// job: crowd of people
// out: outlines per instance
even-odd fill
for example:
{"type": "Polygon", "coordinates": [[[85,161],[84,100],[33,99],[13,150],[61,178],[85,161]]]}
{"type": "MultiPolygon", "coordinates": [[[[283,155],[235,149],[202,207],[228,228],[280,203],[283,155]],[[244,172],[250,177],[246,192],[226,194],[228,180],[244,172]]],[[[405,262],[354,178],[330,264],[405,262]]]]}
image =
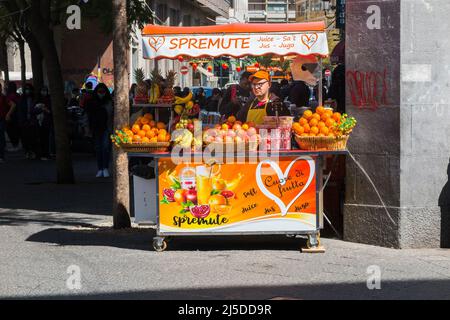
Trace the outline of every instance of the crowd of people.
{"type": "Polygon", "coordinates": [[[47,160],[55,155],[55,147],[53,130],[52,109],[48,88],[44,87],[36,94],[31,84],[26,84],[22,94],[17,93],[17,85],[13,82],[8,82],[5,92],[0,84],[0,162],[5,161],[5,151],[15,152],[20,150],[21,146],[27,159],[34,159],[47,160]],[[5,135],[7,135],[11,143],[11,147],[6,151],[6,142],[5,135]]]}
{"type": "MultiPolygon", "coordinates": [[[[36,159],[44,161],[54,158],[56,154],[55,137],[51,102],[49,90],[44,86],[36,93],[32,84],[27,84],[23,87],[22,94],[19,94],[15,82],[9,82],[4,91],[0,84],[0,162],[5,162],[5,152],[16,152],[23,150],[25,159],[36,159]],[[12,145],[6,149],[6,135],[12,145]]],[[[100,82],[94,89],[92,82],[87,82],[84,89],[73,89],[71,93],[66,99],[66,107],[82,109],[80,121],[83,128],[83,135],[92,139],[95,145],[98,168],[97,177],[110,177],[109,168],[111,149],[110,135],[113,131],[113,97],[106,85],[100,82]]]]}

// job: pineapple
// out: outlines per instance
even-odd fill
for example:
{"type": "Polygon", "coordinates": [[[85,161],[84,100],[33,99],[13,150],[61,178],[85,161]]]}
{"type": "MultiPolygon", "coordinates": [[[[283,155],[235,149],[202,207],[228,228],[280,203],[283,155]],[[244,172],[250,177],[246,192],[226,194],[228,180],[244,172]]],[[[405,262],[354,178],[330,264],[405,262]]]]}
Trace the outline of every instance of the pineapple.
{"type": "Polygon", "coordinates": [[[142,68],[138,68],[134,70],[134,76],[136,80],[137,84],[136,89],[136,98],[140,99],[145,98],[143,99],[147,99],[148,95],[148,91],[149,89],[147,84],[145,81],[145,76],[144,71],[142,68]]]}
{"type": "Polygon", "coordinates": [[[171,70],[166,73],[166,87],[164,91],[164,95],[170,98],[173,98],[174,96],[173,88],[175,83],[177,73],[175,71],[171,70]]]}

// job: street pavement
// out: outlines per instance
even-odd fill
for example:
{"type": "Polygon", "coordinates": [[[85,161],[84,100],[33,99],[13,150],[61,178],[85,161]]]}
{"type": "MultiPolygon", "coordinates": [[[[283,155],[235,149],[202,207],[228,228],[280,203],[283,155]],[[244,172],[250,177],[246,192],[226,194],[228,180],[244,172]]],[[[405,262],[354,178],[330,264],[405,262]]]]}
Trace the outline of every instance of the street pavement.
{"type": "Polygon", "coordinates": [[[0,299],[7,299],[211,299],[450,299],[450,249],[430,249],[398,250],[351,243],[333,239],[321,239],[327,251],[322,254],[308,254],[299,252],[306,240],[274,236],[173,238],[165,252],[157,254],[152,247],[152,239],[156,231],[150,227],[116,231],[111,228],[111,179],[95,179],[95,161],[91,155],[74,155],[75,171],[78,183],[70,187],[54,184],[54,162],[24,160],[19,153],[8,156],[8,162],[0,164],[0,299]],[[379,288],[369,289],[367,283],[371,285],[379,288]],[[380,282],[375,279],[379,270],[380,282]],[[80,281],[73,277],[79,274],[80,281]]]}

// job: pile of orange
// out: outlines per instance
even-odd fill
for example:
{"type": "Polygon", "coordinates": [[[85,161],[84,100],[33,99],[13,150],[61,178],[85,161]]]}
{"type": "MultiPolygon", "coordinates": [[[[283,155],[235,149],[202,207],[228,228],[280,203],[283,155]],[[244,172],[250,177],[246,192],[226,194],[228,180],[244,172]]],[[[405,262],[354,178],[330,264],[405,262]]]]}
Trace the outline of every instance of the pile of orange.
{"type": "Polygon", "coordinates": [[[130,139],[132,143],[144,143],[165,142],[169,142],[171,138],[170,134],[166,130],[167,125],[162,122],[154,122],[153,117],[149,112],[143,116],[138,118],[132,126],[121,129],[130,139]]]}
{"type": "Polygon", "coordinates": [[[294,122],[292,126],[292,130],[299,136],[311,136],[326,137],[324,136],[335,137],[336,135],[336,125],[340,124],[341,114],[338,112],[334,112],[330,109],[326,109],[322,106],[319,106],[314,113],[310,110],[306,110],[303,115],[298,122],[294,122]]]}

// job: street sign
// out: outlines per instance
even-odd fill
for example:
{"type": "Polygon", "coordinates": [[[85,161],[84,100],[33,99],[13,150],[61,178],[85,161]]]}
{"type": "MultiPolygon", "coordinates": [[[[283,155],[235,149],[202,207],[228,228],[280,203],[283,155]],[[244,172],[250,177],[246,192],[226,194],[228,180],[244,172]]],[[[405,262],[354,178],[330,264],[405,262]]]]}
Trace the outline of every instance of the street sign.
{"type": "Polygon", "coordinates": [[[188,74],[188,70],[189,71],[187,66],[182,66],[180,69],[181,74],[184,75],[188,74]]]}

